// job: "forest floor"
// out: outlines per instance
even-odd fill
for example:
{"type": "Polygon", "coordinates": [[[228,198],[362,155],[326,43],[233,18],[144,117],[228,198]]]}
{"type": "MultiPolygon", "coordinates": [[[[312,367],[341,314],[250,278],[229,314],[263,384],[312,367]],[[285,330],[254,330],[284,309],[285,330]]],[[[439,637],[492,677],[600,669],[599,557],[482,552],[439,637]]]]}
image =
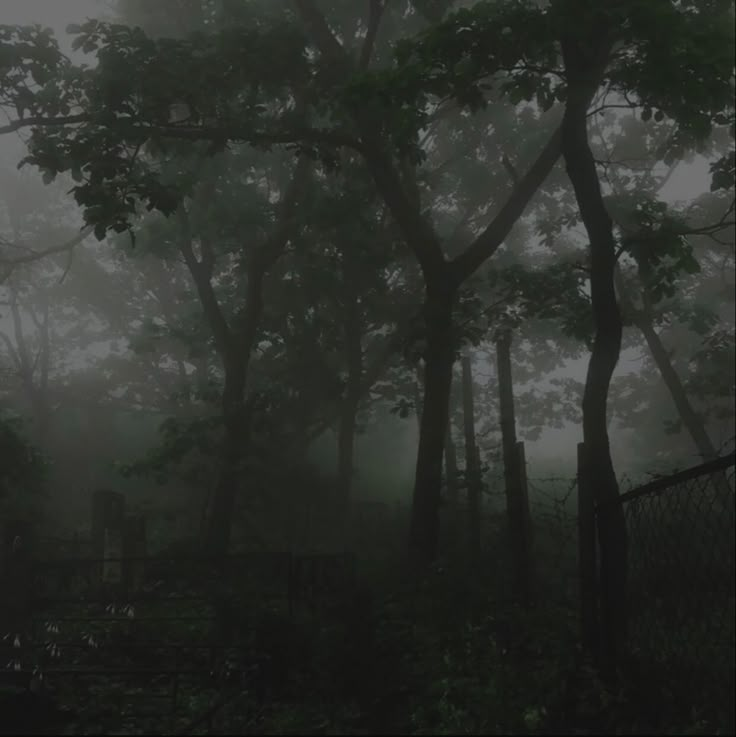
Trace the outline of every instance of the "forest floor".
{"type": "Polygon", "coordinates": [[[538,601],[534,606],[499,600],[495,586],[477,582],[480,577],[437,567],[425,580],[409,582],[393,571],[376,569],[343,601],[290,623],[288,640],[281,636],[283,621],[263,622],[266,629],[273,627],[270,680],[247,708],[234,702],[218,717],[218,729],[232,733],[283,734],[725,734],[733,733],[733,699],[720,691],[700,712],[694,705],[692,673],[684,673],[641,658],[618,674],[615,682],[605,682],[582,655],[577,644],[577,614],[573,607],[538,601]]]}

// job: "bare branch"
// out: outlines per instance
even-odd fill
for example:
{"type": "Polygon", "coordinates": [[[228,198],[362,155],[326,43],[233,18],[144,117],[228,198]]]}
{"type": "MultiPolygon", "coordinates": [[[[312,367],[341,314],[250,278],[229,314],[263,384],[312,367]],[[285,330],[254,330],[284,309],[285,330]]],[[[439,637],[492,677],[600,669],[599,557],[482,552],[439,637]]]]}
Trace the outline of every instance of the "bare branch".
{"type": "Polygon", "coordinates": [[[21,129],[29,127],[60,127],[90,122],[89,116],[82,114],[75,115],[52,117],[34,116],[30,116],[14,120],[3,126],[0,126],[0,135],[10,133],[16,132],[21,129]]]}
{"type": "Polygon", "coordinates": [[[85,227],[80,233],[63,243],[43,249],[39,251],[33,251],[28,248],[29,252],[24,255],[11,258],[0,256],[0,265],[12,269],[19,265],[38,261],[48,256],[65,252],[69,252],[76,246],[86,239],[92,232],[92,227],[85,227]]]}
{"type": "MultiPolygon", "coordinates": [[[[165,138],[189,141],[233,141],[265,146],[303,142],[317,144],[324,144],[361,150],[361,142],[344,131],[304,127],[290,127],[283,130],[274,129],[262,130],[236,125],[192,125],[170,124],[166,125],[142,124],[131,118],[121,117],[116,119],[112,127],[122,137],[135,137],[139,142],[141,137],[150,137],[165,138]]],[[[23,128],[48,128],[61,127],[85,123],[96,124],[95,120],[88,114],[53,118],[40,116],[25,117],[0,127],[0,134],[13,132],[23,128]]],[[[98,124],[101,128],[106,126],[98,124]]]]}
{"type": "Polygon", "coordinates": [[[452,261],[456,283],[460,283],[471,274],[498,249],[526,208],[528,204],[558,160],[561,153],[561,128],[558,127],[552,135],[536,160],[514,188],[509,198],[490,224],[463,253],[452,261]]]}

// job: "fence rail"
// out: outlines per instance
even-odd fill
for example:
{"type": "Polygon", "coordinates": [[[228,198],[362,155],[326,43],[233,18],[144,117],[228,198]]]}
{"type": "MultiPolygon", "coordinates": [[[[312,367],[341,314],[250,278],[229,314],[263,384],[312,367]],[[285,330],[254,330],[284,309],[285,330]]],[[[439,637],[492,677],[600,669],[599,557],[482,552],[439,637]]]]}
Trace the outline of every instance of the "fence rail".
{"type": "Polygon", "coordinates": [[[625,504],[640,497],[656,494],[679,485],[706,475],[724,471],[734,466],[736,459],[736,453],[718,458],[688,469],[655,479],[619,496],[618,502],[625,504]]]}
{"type": "Polygon", "coordinates": [[[11,550],[0,569],[0,685],[27,689],[39,675],[52,691],[64,690],[64,703],[79,709],[81,723],[118,725],[124,710],[125,724],[154,734],[167,725],[170,732],[204,695],[212,701],[236,675],[246,696],[268,676],[269,628],[291,627],[294,612],[308,614],[351,591],[355,576],[355,556],[350,553],[236,553],[225,556],[126,556],[37,558],[31,549],[17,549],[24,554],[16,557],[11,550]],[[147,714],[135,706],[140,697],[167,698],[168,708],[147,714]],[[123,574],[130,568],[139,571],[136,577],[121,575],[111,583],[103,573],[109,565],[119,565],[123,574]],[[91,689],[108,695],[98,703],[90,699],[91,689]],[[105,716],[111,698],[121,707],[105,716]],[[266,643],[258,634],[266,632],[266,643]]]}

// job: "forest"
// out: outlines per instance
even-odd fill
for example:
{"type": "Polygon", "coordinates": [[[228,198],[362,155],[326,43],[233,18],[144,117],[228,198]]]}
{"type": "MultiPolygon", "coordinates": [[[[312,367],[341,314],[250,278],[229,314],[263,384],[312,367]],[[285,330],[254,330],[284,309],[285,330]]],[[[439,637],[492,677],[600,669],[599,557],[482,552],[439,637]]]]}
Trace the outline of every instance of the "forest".
{"type": "Polygon", "coordinates": [[[62,0],[47,4],[0,3],[0,734],[734,734],[736,574],[734,562],[735,184],[736,4],[731,0],[62,0]]]}

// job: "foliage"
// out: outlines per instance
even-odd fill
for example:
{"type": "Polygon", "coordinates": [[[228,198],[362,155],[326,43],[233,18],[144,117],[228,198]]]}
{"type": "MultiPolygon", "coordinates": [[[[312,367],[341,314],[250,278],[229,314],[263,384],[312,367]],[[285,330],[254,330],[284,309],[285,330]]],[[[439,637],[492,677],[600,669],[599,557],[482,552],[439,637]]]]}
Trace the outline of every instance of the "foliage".
{"type": "MultiPolygon", "coordinates": [[[[351,390],[361,395],[352,419],[358,434],[371,424],[382,437],[375,464],[390,473],[406,462],[384,414],[418,415],[417,382],[426,348],[418,268],[407,256],[398,208],[383,201],[364,163],[378,149],[372,170],[397,175],[399,194],[449,262],[501,210],[559,117],[567,90],[558,44],[569,35],[613,48],[593,103],[591,137],[607,208],[615,224],[623,282],[664,343],[678,347],[669,357],[699,415],[711,423],[733,418],[732,283],[733,257],[728,230],[733,174],[733,3],[716,0],[533,1],[369,3],[385,13],[370,63],[356,72],[350,61],[368,38],[371,18],[356,16],[356,3],[319,3],[347,52],[344,64],[320,57],[287,2],[183,3],[147,3],[125,0],[130,25],[92,20],[70,28],[76,50],[95,56],[92,66],[71,63],[45,28],[0,26],[0,106],[10,115],[0,131],[32,130],[25,162],[68,185],[99,240],[112,235],[104,249],[86,252],[45,277],[42,292],[56,307],[49,395],[59,436],[85,436],[65,461],[72,479],[107,461],[99,446],[114,443],[120,459],[139,450],[142,431],[125,413],[154,412],[161,444],[118,469],[134,480],[139,496],[171,513],[174,503],[140,481],[169,482],[178,500],[185,488],[208,489],[220,466],[223,426],[218,406],[229,374],[215,326],[222,323],[236,336],[255,288],[252,269],[265,252],[269,261],[243,396],[248,417],[236,470],[249,483],[233,514],[239,535],[251,548],[298,545],[327,548],[345,543],[345,529],[335,522],[334,472],[318,471],[303,459],[314,438],[338,425],[351,390]],[[689,208],[666,204],[658,188],[692,150],[710,155],[710,195],[689,208]],[[269,252],[296,152],[321,157],[281,253],[269,252]],[[81,351],[115,340],[117,346],[82,369],[70,368],[81,351]]],[[[669,725],[647,711],[648,701],[665,711],[687,701],[686,678],[635,662],[617,685],[603,680],[578,652],[573,613],[542,599],[530,610],[499,600],[508,567],[507,545],[498,528],[487,532],[489,554],[478,572],[451,563],[397,586],[384,579],[298,624],[268,613],[254,627],[270,661],[268,694],[250,693],[221,716],[234,732],[385,733],[512,733],[574,730],[680,729],[692,715],[677,713],[669,725]]],[[[483,365],[499,329],[512,329],[517,421],[522,438],[579,422],[581,384],[569,376],[552,376],[590,346],[589,263],[577,233],[579,217],[562,169],[557,166],[493,260],[464,283],[454,307],[454,351],[474,348],[479,439],[497,476],[497,386],[483,365]]],[[[674,414],[654,366],[645,361],[642,373],[618,381],[612,403],[617,421],[637,429],[629,465],[659,452],[655,435],[674,414]]],[[[38,484],[40,461],[13,426],[0,423],[0,498],[38,484]]],[[[17,226],[18,217],[0,235],[18,249],[47,245],[48,234],[17,226]]],[[[357,464],[366,490],[385,495],[384,480],[372,480],[364,456],[357,464]]],[[[556,532],[543,526],[537,538],[548,566],[556,532]]],[[[546,570],[543,590],[561,595],[560,571],[546,570]]],[[[187,694],[195,711],[212,693],[187,694]]],[[[6,196],[3,211],[10,222],[19,211],[6,196]]],[[[37,272],[15,272],[21,282],[38,283],[37,272]]],[[[640,349],[641,337],[629,330],[626,347],[640,349]]],[[[682,457],[682,446],[668,440],[669,456],[682,457]]],[[[708,728],[697,714],[690,728],[708,728]]]]}
{"type": "Polygon", "coordinates": [[[0,85],[0,104],[15,107],[20,119],[64,118],[77,127],[34,128],[24,163],[35,164],[49,181],[62,172],[70,172],[77,183],[72,190],[100,241],[109,229],[119,232],[128,229],[141,204],[165,214],[172,213],[188,190],[166,179],[148,154],[178,151],[156,132],[169,127],[172,107],[186,105],[186,124],[178,135],[197,141],[196,127],[214,119],[223,131],[208,153],[223,149],[229,136],[225,132],[236,120],[241,134],[249,129],[258,140],[256,129],[270,124],[262,94],[273,104],[273,96],[285,93],[284,79],[298,82],[304,75],[303,41],[292,25],[282,22],[270,27],[237,28],[221,32],[217,42],[200,32],[184,40],[150,39],[141,29],[93,20],[69,29],[77,35],[73,47],[98,56],[96,68],[75,67],[61,53],[49,30],[2,26],[3,67],[9,71],[0,85]],[[276,52],[277,65],[270,59],[275,44],[276,52]],[[26,85],[28,75],[33,84],[26,85]]]}
{"type": "Polygon", "coordinates": [[[187,420],[169,418],[161,423],[159,430],[162,438],[162,444],[148,452],[144,458],[131,463],[120,463],[117,467],[123,477],[152,475],[159,483],[164,484],[171,474],[192,483],[204,483],[210,476],[214,467],[219,447],[217,433],[222,424],[221,417],[204,417],[187,420]]]}
{"type": "MultiPolygon", "coordinates": [[[[525,323],[531,320],[555,320],[566,335],[590,344],[592,337],[592,321],[590,316],[589,299],[584,289],[587,279],[586,270],[578,263],[569,263],[559,262],[543,268],[533,269],[517,264],[501,270],[491,270],[490,275],[491,285],[508,295],[508,302],[515,301],[518,306],[516,323],[525,323]]],[[[493,321],[498,326],[499,320],[493,321]]]]}
{"type": "Polygon", "coordinates": [[[6,513],[28,515],[37,509],[38,495],[42,490],[46,472],[46,464],[44,456],[28,442],[23,431],[23,424],[21,420],[2,412],[0,416],[0,457],[3,461],[0,465],[0,503],[6,513]]]}

